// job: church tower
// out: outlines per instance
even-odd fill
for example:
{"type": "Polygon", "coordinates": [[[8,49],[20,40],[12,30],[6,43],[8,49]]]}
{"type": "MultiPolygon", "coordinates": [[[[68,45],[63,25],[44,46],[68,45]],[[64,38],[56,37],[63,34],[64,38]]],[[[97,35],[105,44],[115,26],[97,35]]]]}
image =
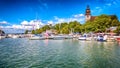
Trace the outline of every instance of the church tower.
{"type": "Polygon", "coordinates": [[[85,21],[89,21],[91,18],[91,13],[89,5],[88,4],[86,9],[85,16],[85,21]]]}

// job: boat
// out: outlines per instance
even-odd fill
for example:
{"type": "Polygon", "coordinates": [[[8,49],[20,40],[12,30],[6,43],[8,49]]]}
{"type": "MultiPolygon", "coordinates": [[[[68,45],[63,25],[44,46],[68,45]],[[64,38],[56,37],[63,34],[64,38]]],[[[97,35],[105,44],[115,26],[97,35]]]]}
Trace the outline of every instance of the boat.
{"type": "Polygon", "coordinates": [[[31,40],[40,40],[47,39],[45,37],[37,35],[34,35],[28,38],[31,40]]]}
{"type": "Polygon", "coordinates": [[[85,34],[84,35],[79,37],[78,40],[83,40],[90,41],[94,38],[90,36],[91,35],[85,34]]]}
{"type": "Polygon", "coordinates": [[[16,39],[14,38],[19,38],[19,36],[18,35],[14,35],[10,37],[12,38],[16,39]]]}
{"type": "Polygon", "coordinates": [[[116,41],[120,42],[120,36],[113,36],[113,37],[116,41]]]}
{"type": "Polygon", "coordinates": [[[0,39],[2,39],[6,37],[7,36],[0,36],[0,39]]]}
{"type": "Polygon", "coordinates": [[[101,41],[102,42],[107,41],[107,35],[103,36],[99,36],[97,37],[97,41],[101,41]]]}
{"type": "Polygon", "coordinates": [[[65,36],[65,39],[73,39],[73,36],[69,35],[65,36]]]}
{"type": "Polygon", "coordinates": [[[89,41],[94,40],[94,38],[92,37],[86,37],[86,40],[89,41]]]}
{"type": "Polygon", "coordinates": [[[65,39],[65,36],[61,35],[53,35],[52,38],[56,40],[58,40],[65,39]]]}
{"type": "Polygon", "coordinates": [[[107,40],[107,42],[114,42],[115,40],[116,39],[112,37],[108,37],[107,40]]]}
{"type": "Polygon", "coordinates": [[[120,37],[119,37],[115,39],[117,40],[116,41],[120,42],[120,37]]]}
{"type": "Polygon", "coordinates": [[[86,37],[79,37],[78,40],[86,40],[86,37]]]}

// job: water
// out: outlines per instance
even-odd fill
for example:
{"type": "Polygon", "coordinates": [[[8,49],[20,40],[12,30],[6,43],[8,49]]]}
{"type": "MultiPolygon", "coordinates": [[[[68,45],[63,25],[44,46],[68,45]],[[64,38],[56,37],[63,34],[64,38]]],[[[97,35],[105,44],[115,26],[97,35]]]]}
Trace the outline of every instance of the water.
{"type": "Polygon", "coordinates": [[[0,68],[119,68],[120,66],[120,45],[116,42],[94,42],[88,41],[70,40],[30,40],[22,38],[18,39],[12,39],[8,38],[10,39],[4,39],[0,40],[0,68]]]}

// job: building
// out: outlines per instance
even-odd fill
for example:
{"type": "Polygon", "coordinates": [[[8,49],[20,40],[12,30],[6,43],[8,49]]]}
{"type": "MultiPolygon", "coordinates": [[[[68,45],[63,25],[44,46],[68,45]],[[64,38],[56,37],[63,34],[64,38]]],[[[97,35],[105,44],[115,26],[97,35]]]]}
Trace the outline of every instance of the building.
{"type": "MultiPolygon", "coordinates": [[[[94,21],[97,16],[93,16],[91,15],[91,11],[89,6],[88,4],[85,12],[85,21],[94,21]]],[[[112,18],[111,19],[115,17],[117,15],[108,15],[112,18]]]]}
{"type": "Polygon", "coordinates": [[[88,4],[86,9],[85,16],[85,21],[93,21],[96,17],[97,16],[93,16],[92,17],[91,12],[89,5],[88,4]]]}

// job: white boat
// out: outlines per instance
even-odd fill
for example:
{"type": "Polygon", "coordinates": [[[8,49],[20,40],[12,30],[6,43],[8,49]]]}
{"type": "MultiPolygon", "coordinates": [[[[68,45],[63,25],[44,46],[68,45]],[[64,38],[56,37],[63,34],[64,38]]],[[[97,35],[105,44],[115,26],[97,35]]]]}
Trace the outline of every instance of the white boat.
{"type": "Polygon", "coordinates": [[[65,35],[65,39],[73,39],[73,36],[68,36],[70,35],[66,36],[65,35]]]}
{"type": "Polygon", "coordinates": [[[65,39],[65,36],[57,35],[56,36],[52,36],[52,38],[56,40],[65,39]]]}
{"type": "Polygon", "coordinates": [[[86,37],[79,37],[78,40],[86,40],[86,37]]]}
{"type": "Polygon", "coordinates": [[[81,35],[78,39],[79,40],[85,40],[89,41],[93,38],[89,37],[89,35],[85,33],[85,35],[84,33],[82,37],[81,35]]]}
{"type": "Polygon", "coordinates": [[[94,40],[94,37],[84,36],[82,36],[77,39],[82,40],[90,41],[94,40]]]}
{"type": "Polygon", "coordinates": [[[110,38],[107,38],[107,42],[114,42],[115,40],[116,39],[112,37],[108,37],[110,38]]]}
{"type": "Polygon", "coordinates": [[[42,36],[38,36],[34,35],[28,38],[31,40],[42,40],[46,38],[42,36]]]}
{"type": "Polygon", "coordinates": [[[97,37],[97,41],[101,41],[102,42],[107,41],[107,37],[108,39],[107,35],[103,36],[99,36],[97,37]]]}
{"type": "Polygon", "coordinates": [[[28,39],[33,40],[41,40],[46,38],[43,37],[31,37],[28,39]]]}
{"type": "Polygon", "coordinates": [[[86,37],[86,40],[89,41],[94,40],[94,38],[92,37],[86,37]]]}
{"type": "Polygon", "coordinates": [[[0,39],[2,39],[6,37],[7,36],[0,36],[0,39]]]}
{"type": "Polygon", "coordinates": [[[10,38],[19,38],[19,36],[18,35],[14,35],[10,38]]]}

